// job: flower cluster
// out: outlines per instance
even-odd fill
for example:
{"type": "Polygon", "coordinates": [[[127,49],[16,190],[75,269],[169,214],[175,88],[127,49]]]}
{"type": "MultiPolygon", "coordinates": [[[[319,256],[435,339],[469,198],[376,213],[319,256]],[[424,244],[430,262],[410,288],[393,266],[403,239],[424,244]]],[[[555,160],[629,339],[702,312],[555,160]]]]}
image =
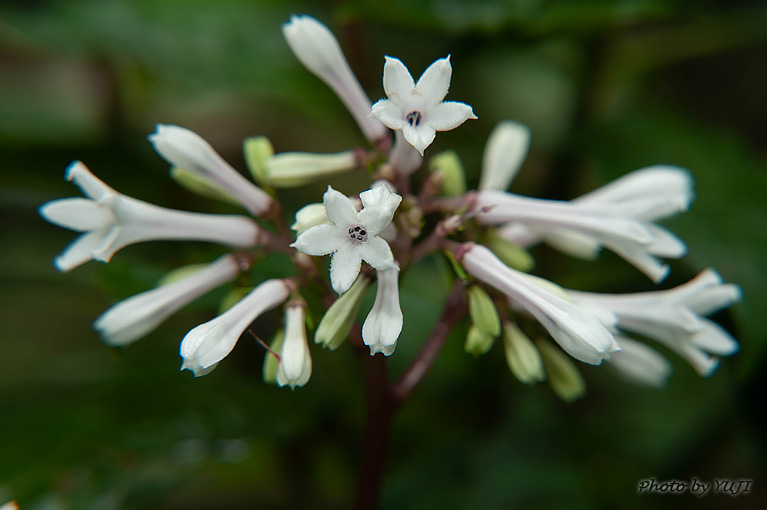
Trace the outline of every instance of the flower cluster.
{"type": "Polygon", "coordinates": [[[657,340],[686,359],[703,376],[711,375],[720,357],[735,353],[739,344],[721,328],[704,317],[739,300],[741,291],[710,269],[677,289],[625,295],[608,295],[567,290],[529,273],[532,260],[525,248],[541,242],[578,257],[594,259],[603,247],[616,253],[658,283],[670,272],[661,259],[683,257],[686,244],[656,222],[688,209],[693,198],[691,174],[681,168],[657,165],[637,170],[604,187],[570,201],[542,200],[507,192],[527,153],[531,138],[529,128],[512,121],[501,122],[489,135],[477,191],[467,191],[461,163],[450,151],[433,157],[420,190],[412,191],[410,176],[422,167],[425,150],[434,143],[437,132],[454,129],[476,116],[468,104],[445,100],[453,72],[449,56],[435,60],[416,81],[400,59],[386,56],[383,68],[383,98],[373,104],[350,69],[339,43],[326,27],[309,16],[294,16],[282,29],[288,44],[300,63],[334,90],[359,126],[369,146],[332,154],[276,153],[264,136],[245,140],[245,158],[255,183],[233,168],[202,138],[186,128],[160,124],[149,139],[156,151],[171,165],[171,177],[189,189],[239,205],[249,215],[213,215],[166,209],[120,194],[92,174],[80,161],[72,164],[64,175],[81,189],[86,198],[57,199],[40,207],[40,214],[51,223],[83,233],[54,261],[57,268],[66,272],[92,259],[107,263],[117,251],[131,244],[153,240],[204,240],[234,249],[209,264],[178,270],[158,287],[116,304],[95,321],[94,327],[109,345],[124,346],[146,335],[183,306],[216,287],[248,277],[259,255],[273,253],[291,258],[299,275],[260,281],[223,307],[220,315],[188,332],[181,342],[182,367],[199,376],[209,373],[233,350],[239,338],[248,332],[265,346],[264,380],[292,388],[307,384],[313,369],[307,333],[308,316],[322,315],[314,333],[314,342],[335,350],[351,337],[353,344],[387,356],[393,354],[405,322],[399,302],[399,278],[424,256],[448,256],[463,286],[454,287],[465,306],[445,309],[454,320],[467,312],[471,323],[464,347],[476,356],[488,352],[500,336],[511,372],[526,385],[548,379],[553,390],[567,401],[582,395],[585,386],[572,359],[597,366],[606,360],[622,373],[646,384],[661,385],[669,374],[669,364],[660,354],[627,334],[657,340]],[[371,172],[370,188],[350,197],[328,186],[321,203],[308,204],[291,215],[295,236],[286,228],[277,190],[321,181],[340,172],[371,172]],[[268,345],[249,329],[256,318],[284,304],[284,324],[268,345]],[[375,302],[360,327],[354,328],[362,301],[375,278],[375,302]],[[316,258],[330,255],[328,274],[316,258]],[[327,310],[312,310],[308,303],[326,304],[327,310]]]}

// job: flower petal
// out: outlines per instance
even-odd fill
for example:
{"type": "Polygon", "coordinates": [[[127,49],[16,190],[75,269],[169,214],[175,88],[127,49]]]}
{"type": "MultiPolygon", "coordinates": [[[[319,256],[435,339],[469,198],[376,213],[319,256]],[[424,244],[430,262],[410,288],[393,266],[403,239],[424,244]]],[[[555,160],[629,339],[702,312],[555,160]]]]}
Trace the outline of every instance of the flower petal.
{"type": "Polygon", "coordinates": [[[371,266],[377,270],[382,271],[395,268],[396,267],[391,249],[386,241],[377,236],[368,239],[367,243],[360,244],[358,248],[361,254],[361,258],[367,262],[371,266]]]}
{"type": "Polygon", "coordinates": [[[386,184],[382,183],[373,188],[360,194],[360,198],[364,208],[358,214],[358,219],[366,228],[369,236],[375,236],[391,223],[394,213],[401,202],[402,198],[401,196],[391,191],[386,184]]]}
{"type": "Polygon", "coordinates": [[[115,222],[115,218],[108,209],[90,199],[76,198],[54,200],[43,204],[39,209],[40,215],[49,222],[58,226],[81,232],[103,229],[115,222]]]}
{"type": "Polygon", "coordinates": [[[609,364],[615,368],[624,376],[634,381],[655,387],[661,387],[665,385],[672,372],[671,363],[663,356],[655,350],[642,343],[620,336],[616,338],[622,350],[614,352],[609,360],[609,364]]]}
{"type": "Polygon", "coordinates": [[[435,129],[429,123],[424,123],[417,128],[407,125],[403,128],[402,132],[407,142],[415,148],[423,156],[424,151],[433,141],[436,135],[435,129]]]}
{"type": "Polygon", "coordinates": [[[401,129],[407,124],[402,111],[393,101],[386,99],[382,99],[373,104],[370,115],[370,117],[375,118],[391,129],[396,130],[401,129]]]}
{"type": "Polygon", "coordinates": [[[438,131],[445,131],[454,129],[469,119],[477,119],[471,106],[461,102],[451,101],[446,101],[437,105],[429,111],[427,121],[430,126],[438,131]]]}
{"type": "Polygon", "coordinates": [[[452,68],[448,57],[437,60],[430,65],[423,73],[415,86],[418,93],[424,96],[432,104],[438,104],[447,94],[450,84],[452,68]]]}
{"type": "Polygon", "coordinates": [[[333,225],[323,224],[309,228],[301,234],[291,246],[303,253],[314,256],[321,256],[329,254],[339,249],[347,244],[343,231],[333,225]]]}
{"type": "Polygon", "coordinates": [[[107,231],[97,231],[86,233],[81,235],[73,242],[54,260],[54,264],[59,271],[67,272],[93,259],[92,252],[103,244],[107,231]]]}
{"type": "Polygon", "coordinates": [[[117,192],[98,178],[80,161],[74,161],[67,169],[65,173],[66,180],[71,181],[80,188],[83,194],[89,198],[97,201],[107,194],[116,194],[117,192]]]}
{"type": "Polygon", "coordinates": [[[327,212],[327,216],[330,222],[342,229],[349,225],[357,224],[357,212],[351,200],[341,193],[329,186],[323,197],[323,202],[327,212]]]}
{"type": "Polygon", "coordinates": [[[333,253],[331,260],[330,274],[332,287],[339,295],[344,293],[349,289],[359,273],[362,259],[362,251],[359,247],[367,245],[365,243],[355,246],[347,246],[333,253]]]}
{"type": "Polygon", "coordinates": [[[395,104],[410,96],[415,88],[415,84],[410,73],[404,64],[397,58],[386,56],[383,77],[383,82],[384,90],[388,98],[392,100],[395,104]]]}

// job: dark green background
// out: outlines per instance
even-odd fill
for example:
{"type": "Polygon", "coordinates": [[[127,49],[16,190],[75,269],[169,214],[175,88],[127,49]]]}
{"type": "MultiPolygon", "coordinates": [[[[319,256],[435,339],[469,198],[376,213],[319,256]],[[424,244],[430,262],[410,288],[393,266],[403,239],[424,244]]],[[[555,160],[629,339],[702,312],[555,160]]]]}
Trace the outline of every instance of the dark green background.
{"type": "MultiPolygon", "coordinates": [[[[75,236],[40,220],[35,211],[42,202],[78,193],[62,176],[69,162],[78,158],[119,191],[163,206],[226,213],[234,210],[192,195],[167,178],[167,166],[144,140],[158,122],[178,124],[200,132],[229,162],[244,170],[240,144],[245,136],[268,135],[277,149],[334,152],[365,144],[352,120],[333,93],[299,65],[281,38],[280,25],[293,13],[311,13],[334,29],[372,99],[383,96],[380,78],[384,54],[400,57],[416,76],[432,61],[451,53],[454,75],[449,98],[470,103],[480,119],[439,136],[427,155],[452,147],[463,157],[470,186],[476,184],[485,139],[498,120],[509,118],[529,124],[534,135],[531,153],[511,190],[539,197],[570,199],[631,170],[658,163],[682,165],[695,174],[698,196],[689,212],[665,223],[689,244],[690,254],[675,263],[665,287],[684,282],[709,265],[744,289],[744,301],[716,318],[742,342],[742,351],[706,380],[668,351],[676,372],[665,390],[630,386],[603,367],[582,367],[590,392],[572,406],[558,401],[546,384],[526,388],[511,377],[499,345],[478,360],[463,353],[460,328],[410,402],[395,419],[382,508],[759,508],[765,500],[764,327],[766,215],[767,5],[759,1],[685,1],[417,0],[321,2],[158,0],[0,2],[0,282],[0,501],[17,497],[23,509],[147,509],[346,508],[353,501],[364,425],[363,365],[348,345],[332,353],[313,348],[314,370],[310,384],[292,393],[260,382],[262,348],[243,341],[213,374],[198,379],[179,371],[178,343],[188,329],[212,317],[223,290],[199,300],[132,347],[117,351],[102,345],[89,323],[115,301],[151,287],[160,276],[178,265],[210,261],[224,249],[193,243],[160,242],[128,247],[107,266],[92,262],[64,276],[50,262],[75,236]],[[645,479],[754,479],[751,496],[636,496],[637,481],[645,479]]],[[[406,367],[435,320],[447,285],[447,269],[440,260],[426,259],[401,282],[406,326],[390,365],[395,376],[406,367]]],[[[570,288],[614,292],[650,290],[653,285],[635,269],[607,252],[596,262],[575,261],[543,247],[535,249],[536,273],[570,288]]],[[[319,200],[325,184],[280,194],[288,209],[319,200]]],[[[256,268],[253,279],[286,274],[285,264],[275,257],[256,268]]],[[[336,179],[332,183],[348,193],[358,193],[364,182],[336,179]]],[[[267,332],[280,314],[271,314],[259,324],[267,332]]]]}

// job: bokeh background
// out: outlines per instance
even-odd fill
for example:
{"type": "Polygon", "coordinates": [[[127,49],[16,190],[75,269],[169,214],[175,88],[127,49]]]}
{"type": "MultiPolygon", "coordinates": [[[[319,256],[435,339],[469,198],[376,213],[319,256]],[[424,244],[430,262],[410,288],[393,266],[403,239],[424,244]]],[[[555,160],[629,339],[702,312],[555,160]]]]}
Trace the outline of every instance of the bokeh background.
{"type": "MultiPolygon", "coordinates": [[[[335,31],[372,99],[383,96],[380,80],[384,54],[401,58],[416,76],[433,60],[451,53],[454,72],[450,98],[471,104],[480,119],[438,137],[428,153],[454,148],[464,161],[470,186],[476,184],[484,141],[498,120],[515,119],[532,127],[533,148],[511,190],[538,197],[569,199],[632,170],[657,163],[681,165],[695,174],[698,196],[689,212],[665,223],[689,244],[689,255],[676,262],[663,288],[682,283],[710,265],[744,289],[744,301],[715,317],[741,341],[742,351],[706,380],[667,350],[676,370],[665,390],[633,386],[603,367],[580,366],[589,386],[587,396],[570,406],[558,400],[546,384],[526,388],[511,376],[499,345],[478,360],[462,352],[463,326],[454,333],[425,381],[395,420],[384,484],[382,508],[761,508],[766,499],[764,390],[767,215],[765,161],[767,142],[767,5],[762,1],[667,0],[597,1],[511,0],[269,1],[241,0],[31,0],[0,3],[0,289],[0,503],[16,497],[24,510],[349,508],[354,498],[364,427],[363,363],[348,345],[332,353],[313,348],[314,372],[309,385],[293,392],[261,382],[262,348],[243,341],[213,374],[198,379],[179,371],[178,343],[188,329],[212,317],[226,288],[198,300],[145,339],[122,351],[106,347],[89,325],[115,301],[151,287],[161,275],[180,265],[210,261],[223,249],[195,243],[152,243],[125,248],[107,266],[92,262],[65,275],[57,273],[50,262],[75,235],[42,222],[35,209],[47,200],[79,194],[62,176],[66,165],[78,158],[116,189],[149,202],[188,210],[234,212],[227,206],[197,197],[176,185],[145,139],[157,122],[179,124],[201,133],[229,161],[244,171],[241,143],[246,136],[268,135],[277,150],[335,152],[365,144],[337,97],[297,63],[281,37],[280,26],[293,13],[313,14],[335,31]],[[754,479],[751,496],[637,496],[637,481],[651,477],[661,480],[754,479]]],[[[390,367],[395,376],[407,366],[438,315],[450,273],[442,260],[428,259],[401,283],[406,326],[390,367]]],[[[576,261],[539,246],[535,273],[574,289],[617,292],[651,290],[653,285],[635,269],[607,252],[596,262],[576,261]]],[[[281,193],[287,209],[320,199],[324,184],[281,193]]],[[[254,270],[254,279],[290,272],[284,261],[268,259],[254,270]]],[[[353,177],[331,181],[348,194],[361,189],[353,177]]],[[[279,317],[277,313],[260,322],[266,332],[279,317]]]]}

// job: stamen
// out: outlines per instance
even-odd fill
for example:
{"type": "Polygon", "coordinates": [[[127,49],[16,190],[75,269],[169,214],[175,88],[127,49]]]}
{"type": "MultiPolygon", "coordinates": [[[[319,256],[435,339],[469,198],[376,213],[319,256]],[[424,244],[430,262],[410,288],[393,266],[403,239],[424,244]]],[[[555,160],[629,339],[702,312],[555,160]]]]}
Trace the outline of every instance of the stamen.
{"type": "Polygon", "coordinates": [[[355,244],[361,243],[367,241],[367,232],[363,227],[359,225],[354,225],[356,226],[352,226],[348,229],[349,239],[355,244]]]}
{"type": "Polygon", "coordinates": [[[423,116],[421,112],[417,111],[414,111],[407,114],[406,120],[411,127],[418,127],[422,120],[423,116]]]}

